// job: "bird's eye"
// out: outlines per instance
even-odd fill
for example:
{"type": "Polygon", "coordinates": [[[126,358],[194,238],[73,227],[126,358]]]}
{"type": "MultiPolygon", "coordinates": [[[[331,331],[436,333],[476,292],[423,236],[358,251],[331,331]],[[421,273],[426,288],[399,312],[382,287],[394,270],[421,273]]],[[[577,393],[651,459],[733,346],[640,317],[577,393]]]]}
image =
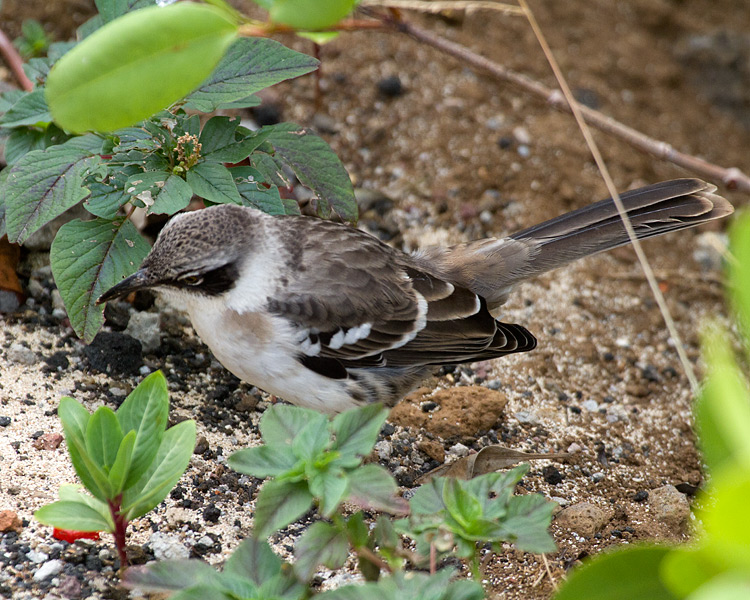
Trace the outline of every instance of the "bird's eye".
{"type": "Polygon", "coordinates": [[[187,275],[179,279],[180,282],[190,286],[196,286],[202,283],[203,278],[197,275],[187,275]]]}

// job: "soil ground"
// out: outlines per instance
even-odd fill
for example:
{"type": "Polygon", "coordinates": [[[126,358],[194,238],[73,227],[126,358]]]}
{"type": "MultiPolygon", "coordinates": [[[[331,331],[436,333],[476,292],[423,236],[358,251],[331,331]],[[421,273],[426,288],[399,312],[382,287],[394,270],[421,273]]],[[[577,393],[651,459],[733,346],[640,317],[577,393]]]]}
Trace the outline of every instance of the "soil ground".
{"type": "MultiPolygon", "coordinates": [[[[536,351],[439,374],[393,412],[381,459],[406,487],[447,453],[449,457],[493,443],[533,452],[571,452],[568,461],[534,463],[520,491],[541,492],[567,507],[586,501],[601,509],[604,518],[588,536],[555,522],[552,529],[560,551],[548,556],[549,575],[539,557],[511,550],[486,557],[487,586],[493,598],[549,599],[555,585],[578,560],[612,546],[643,540],[687,540],[690,526],[663,520],[645,493],[669,484],[691,493],[703,480],[692,428],[692,394],[668,334],[631,249],[621,249],[559,270],[523,286],[512,298],[502,319],[527,326],[540,340],[536,351]],[[482,418],[463,418],[477,396],[474,386],[486,387],[482,418]]],[[[605,189],[571,117],[551,111],[542,102],[399,34],[364,32],[343,35],[323,48],[323,108],[315,114],[313,79],[305,78],[280,86],[269,95],[284,119],[318,127],[346,165],[357,187],[372,189],[391,199],[363,212],[362,225],[405,250],[508,233],[606,196],[605,189]],[[394,97],[383,94],[377,83],[397,75],[404,92],[394,97]]],[[[530,3],[572,87],[582,101],[680,150],[747,171],[750,142],[750,12],[743,0],[585,1],[530,3]]],[[[0,340],[0,416],[11,419],[0,431],[0,509],[13,509],[27,521],[19,537],[1,542],[17,554],[0,582],[0,594],[20,598],[65,596],[62,586],[88,573],[83,590],[93,597],[118,597],[107,540],[84,550],[79,564],[41,586],[31,578],[37,565],[25,558],[30,550],[67,557],[74,547],[53,548],[48,529],[30,520],[33,510],[54,499],[59,484],[75,480],[63,445],[52,450],[34,448],[35,435],[61,431],[54,411],[61,395],[71,394],[92,409],[103,402],[115,406],[142,375],[114,376],[94,370],[66,323],[52,316],[51,282],[45,269],[31,264],[26,271],[43,286],[39,301],[4,319],[0,340]],[[11,345],[27,345],[37,362],[27,365],[11,345]]],[[[144,370],[163,368],[169,379],[174,416],[196,418],[205,442],[175,493],[149,516],[134,523],[131,543],[153,553],[149,538],[156,528],[176,537],[191,553],[219,562],[249,531],[257,482],[234,474],[222,463],[235,447],[257,443],[257,422],[266,398],[222,370],[182,318],[165,310],[162,317],[162,347],[144,357],[144,370]]],[[[691,361],[700,371],[699,329],[710,318],[725,314],[720,273],[714,248],[724,224],[706,231],[691,230],[645,244],[691,361]]],[[[485,12],[461,16],[416,18],[417,22],[504,65],[553,85],[553,78],[526,22],[520,18],[485,12]]],[[[692,174],[639,153],[620,141],[596,134],[619,189],[692,174]]],[[[3,28],[12,34],[20,19],[11,0],[3,0],[3,28]]],[[[283,554],[300,528],[292,528],[275,541],[283,554]]],[[[55,22],[55,15],[35,13],[31,2],[23,15],[55,22]]],[[[85,1],[58,4],[67,15],[85,1]]],[[[283,39],[300,50],[311,51],[303,41],[283,39]]],[[[726,195],[739,207],[747,200],[741,194],[726,195]]]]}

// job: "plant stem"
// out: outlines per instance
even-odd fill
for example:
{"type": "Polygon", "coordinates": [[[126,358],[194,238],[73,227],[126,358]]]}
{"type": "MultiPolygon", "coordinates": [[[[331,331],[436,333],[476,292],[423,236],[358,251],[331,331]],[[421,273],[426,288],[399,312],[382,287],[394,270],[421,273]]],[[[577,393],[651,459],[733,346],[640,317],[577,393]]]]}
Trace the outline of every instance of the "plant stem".
{"type": "Polygon", "coordinates": [[[120,561],[120,568],[122,569],[129,565],[126,553],[126,531],[128,523],[125,517],[121,512],[122,493],[113,500],[108,500],[108,503],[115,528],[113,533],[116,547],[120,561]]]}
{"type": "Polygon", "coordinates": [[[479,551],[480,550],[476,549],[472,557],[470,564],[473,579],[477,582],[481,584],[482,580],[482,574],[480,566],[479,555],[479,551]]]}

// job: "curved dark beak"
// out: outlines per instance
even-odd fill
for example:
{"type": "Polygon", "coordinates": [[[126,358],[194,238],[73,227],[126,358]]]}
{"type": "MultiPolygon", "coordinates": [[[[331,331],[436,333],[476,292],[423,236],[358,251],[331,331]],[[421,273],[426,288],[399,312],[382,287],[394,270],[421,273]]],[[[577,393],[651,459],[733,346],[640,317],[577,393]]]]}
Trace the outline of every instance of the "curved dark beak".
{"type": "Polygon", "coordinates": [[[152,286],[153,284],[146,271],[142,268],[132,275],[126,278],[109,289],[96,300],[96,304],[99,305],[116,298],[127,295],[132,292],[152,286]]]}

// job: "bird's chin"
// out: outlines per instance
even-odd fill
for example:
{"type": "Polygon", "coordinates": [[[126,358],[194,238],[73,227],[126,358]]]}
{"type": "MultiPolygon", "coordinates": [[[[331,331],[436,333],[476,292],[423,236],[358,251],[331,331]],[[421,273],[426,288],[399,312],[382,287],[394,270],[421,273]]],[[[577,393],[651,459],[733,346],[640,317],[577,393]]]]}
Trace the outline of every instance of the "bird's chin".
{"type": "Polygon", "coordinates": [[[188,311],[191,299],[191,295],[181,290],[169,287],[156,287],[151,289],[167,304],[174,309],[182,311],[188,311]]]}

